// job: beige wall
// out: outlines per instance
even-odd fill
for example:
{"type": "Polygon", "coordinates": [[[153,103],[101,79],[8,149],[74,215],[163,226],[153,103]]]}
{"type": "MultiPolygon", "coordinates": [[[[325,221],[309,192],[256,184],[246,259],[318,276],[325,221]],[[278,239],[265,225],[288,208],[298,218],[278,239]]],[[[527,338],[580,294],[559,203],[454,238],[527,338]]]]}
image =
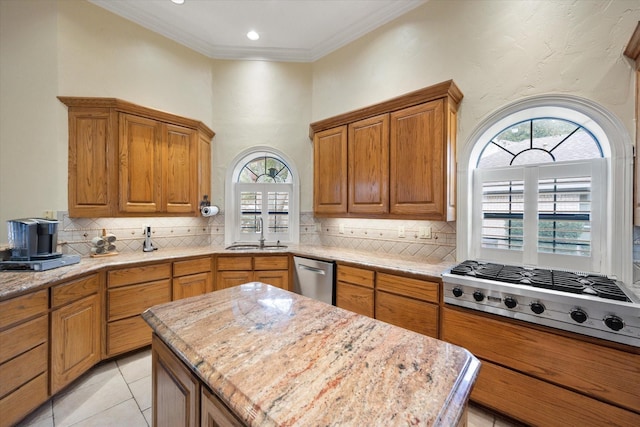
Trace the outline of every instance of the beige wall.
{"type": "Polygon", "coordinates": [[[552,0],[489,0],[481,1],[459,0],[431,0],[424,5],[314,63],[312,103],[312,121],[370,104],[452,78],[464,93],[459,120],[459,150],[479,122],[491,112],[513,101],[527,96],[549,93],[569,93],[596,101],[621,118],[632,137],[634,128],[633,67],[622,53],[640,18],[640,3],[636,0],[584,0],[578,1],[552,0]]]}

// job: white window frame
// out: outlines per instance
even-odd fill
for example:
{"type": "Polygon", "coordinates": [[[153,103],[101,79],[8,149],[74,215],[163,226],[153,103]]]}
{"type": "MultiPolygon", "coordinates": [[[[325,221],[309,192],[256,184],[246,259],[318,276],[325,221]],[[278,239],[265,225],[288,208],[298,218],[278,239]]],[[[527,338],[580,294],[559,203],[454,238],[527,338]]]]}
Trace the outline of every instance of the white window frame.
{"type": "Polygon", "coordinates": [[[264,225],[264,235],[267,243],[274,243],[278,241],[284,244],[297,244],[299,240],[299,175],[293,161],[280,151],[272,147],[258,146],[243,151],[234,158],[227,170],[225,185],[225,245],[230,245],[236,243],[256,243],[260,237],[259,233],[248,234],[241,232],[240,227],[241,223],[240,198],[241,191],[251,189],[262,191],[266,195],[268,191],[289,191],[289,233],[269,233],[268,228],[268,213],[265,208],[261,211],[264,225]],[[238,183],[238,178],[244,166],[253,159],[265,156],[279,158],[289,169],[292,176],[292,183],[284,184],[254,184],[238,183]]]}
{"type": "MultiPolygon", "coordinates": [[[[473,237],[473,189],[473,174],[479,158],[486,143],[499,132],[514,123],[538,117],[555,117],[568,120],[586,128],[594,135],[601,145],[606,165],[606,193],[603,205],[605,221],[600,236],[604,240],[599,270],[591,272],[614,276],[625,283],[632,283],[632,169],[633,163],[631,139],[627,130],[617,116],[595,102],[572,95],[542,95],[523,99],[510,104],[492,113],[483,119],[467,139],[463,149],[459,151],[458,166],[458,191],[457,256],[458,260],[473,259],[477,254],[473,237]]],[[[562,268],[570,269],[573,265],[567,265],[562,268]]],[[[540,263],[539,267],[550,267],[540,263]]]]}

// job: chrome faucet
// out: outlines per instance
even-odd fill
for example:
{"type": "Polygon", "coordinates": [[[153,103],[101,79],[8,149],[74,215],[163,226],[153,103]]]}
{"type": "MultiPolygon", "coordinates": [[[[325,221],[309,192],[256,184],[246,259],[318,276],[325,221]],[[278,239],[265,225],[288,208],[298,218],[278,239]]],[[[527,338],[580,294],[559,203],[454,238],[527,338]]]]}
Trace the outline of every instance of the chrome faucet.
{"type": "Polygon", "coordinates": [[[258,219],[258,224],[259,230],[256,231],[261,233],[260,234],[259,245],[260,248],[264,248],[265,243],[264,232],[264,228],[263,219],[264,218],[260,217],[258,219]]]}

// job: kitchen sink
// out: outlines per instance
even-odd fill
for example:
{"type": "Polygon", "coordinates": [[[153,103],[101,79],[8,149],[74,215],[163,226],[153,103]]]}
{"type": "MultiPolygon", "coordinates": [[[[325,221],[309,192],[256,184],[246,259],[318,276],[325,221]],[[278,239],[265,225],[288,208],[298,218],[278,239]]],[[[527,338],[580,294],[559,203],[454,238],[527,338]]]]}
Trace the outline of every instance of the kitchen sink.
{"type": "Polygon", "coordinates": [[[286,249],[288,245],[274,244],[267,244],[262,247],[257,244],[244,244],[240,243],[238,244],[234,244],[225,248],[225,249],[230,250],[234,250],[238,251],[245,250],[275,250],[286,249]]]}

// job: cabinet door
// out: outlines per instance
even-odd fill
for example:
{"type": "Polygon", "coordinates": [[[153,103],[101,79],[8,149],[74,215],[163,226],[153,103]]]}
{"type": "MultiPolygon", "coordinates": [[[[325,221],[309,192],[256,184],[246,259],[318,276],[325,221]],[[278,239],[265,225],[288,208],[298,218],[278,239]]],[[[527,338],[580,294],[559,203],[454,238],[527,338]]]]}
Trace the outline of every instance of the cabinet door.
{"type": "Polygon", "coordinates": [[[173,300],[177,300],[185,298],[204,294],[213,290],[212,277],[211,272],[201,273],[180,277],[173,278],[173,300]]]}
{"type": "Polygon", "coordinates": [[[226,405],[212,393],[208,391],[205,387],[201,387],[201,421],[200,426],[205,427],[242,427],[244,425],[226,405]]]}
{"type": "Polygon", "coordinates": [[[79,109],[69,110],[69,139],[68,204],[70,217],[95,217],[115,215],[115,211],[117,188],[117,154],[116,139],[117,135],[113,135],[115,119],[108,108],[99,108],[79,109]]]}
{"type": "Polygon", "coordinates": [[[375,304],[375,313],[376,319],[416,332],[436,338],[438,337],[438,313],[439,309],[438,305],[421,301],[403,296],[391,294],[386,292],[376,291],[375,304]]]}
{"type": "Polygon", "coordinates": [[[253,281],[253,271],[221,271],[217,273],[215,289],[219,290],[251,282],[253,281]]]}
{"type": "Polygon", "coordinates": [[[120,122],[120,142],[119,146],[120,164],[119,172],[120,184],[120,210],[124,212],[141,213],[153,213],[161,211],[162,159],[162,150],[161,125],[156,121],[128,114],[121,113],[119,118],[120,122]]]}
{"type": "Polygon", "coordinates": [[[374,316],[374,290],[371,288],[367,288],[339,281],[336,283],[336,306],[353,312],[373,318],[374,316]]]}
{"type": "Polygon", "coordinates": [[[165,140],[163,146],[162,167],[163,175],[162,179],[163,211],[170,213],[193,213],[199,205],[197,198],[198,177],[197,162],[198,157],[197,146],[197,136],[194,130],[173,125],[166,125],[164,135],[165,140]]]}
{"type": "Polygon", "coordinates": [[[421,217],[443,221],[446,217],[446,150],[444,114],[444,100],[438,100],[390,113],[390,213],[395,214],[421,215],[421,217]]]}
{"type": "Polygon", "coordinates": [[[349,125],[348,130],[348,209],[349,213],[375,214],[389,213],[389,114],[378,116],[356,122],[349,125]]]}
{"type": "Polygon", "coordinates": [[[51,317],[51,393],[54,394],[100,361],[101,349],[100,345],[101,339],[101,316],[99,295],[95,294],[53,311],[51,317]]]}
{"type": "Polygon", "coordinates": [[[340,127],[319,132],[314,135],[314,212],[320,214],[335,214],[347,212],[347,126],[340,127]]]}
{"type": "Polygon", "coordinates": [[[254,271],[254,280],[278,287],[282,289],[289,290],[289,279],[288,281],[289,272],[286,270],[277,271],[279,270],[270,270],[266,271],[254,271]]]}
{"type": "Polygon", "coordinates": [[[200,384],[193,374],[154,333],[152,340],[152,377],[153,389],[152,402],[153,425],[157,427],[170,427],[179,426],[183,427],[200,426],[200,384]]]}

